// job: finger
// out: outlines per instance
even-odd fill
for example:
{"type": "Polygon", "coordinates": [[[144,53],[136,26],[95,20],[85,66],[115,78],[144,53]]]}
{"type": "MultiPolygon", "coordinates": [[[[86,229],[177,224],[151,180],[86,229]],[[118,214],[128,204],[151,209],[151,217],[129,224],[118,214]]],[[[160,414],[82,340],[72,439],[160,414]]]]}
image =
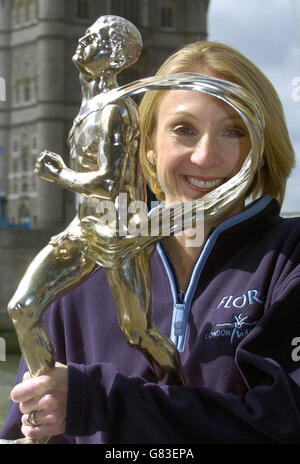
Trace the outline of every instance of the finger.
{"type": "Polygon", "coordinates": [[[41,164],[42,166],[50,157],[51,159],[51,154],[47,152],[42,152],[40,156],[37,158],[37,162],[41,164]]]}
{"type": "Polygon", "coordinates": [[[48,155],[49,159],[56,159],[54,160],[60,159],[60,155],[57,154],[53,152],[48,152],[48,155]]]}
{"type": "Polygon", "coordinates": [[[55,410],[48,412],[50,411],[41,410],[39,411],[35,410],[25,414],[21,417],[21,421],[24,426],[31,426],[28,422],[28,415],[34,412],[34,422],[36,426],[49,425],[59,424],[64,422],[65,420],[65,416],[59,409],[55,409],[55,410]]]}
{"type": "MultiPolygon", "coordinates": [[[[60,396],[56,394],[52,391],[50,391],[40,397],[35,397],[25,402],[20,402],[19,407],[20,411],[24,414],[28,414],[33,411],[47,411],[47,413],[52,414],[58,409],[60,403],[59,402],[60,396]]],[[[62,414],[60,419],[63,418],[62,414]]]]}
{"type": "Polygon", "coordinates": [[[47,154],[47,153],[48,152],[45,151],[41,152],[37,159],[37,161],[42,161],[47,154]]]}
{"type": "Polygon", "coordinates": [[[43,157],[41,158],[50,160],[53,159],[59,159],[60,157],[61,156],[53,152],[47,151],[43,151],[45,152],[42,152],[43,157]]]}
{"type": "Polygon", "coordinates": [[[46,150],[41,153],[44,153],[45,155],[49,155],[50,157],[54,156],[52,157],[57,157],[61,156],[59,155],[58,154],[48,150],[46,150]]]}
{"type": "Polygon", "coordinates": [[[23,378],[23,382],[31,379],[32,377],[31,375],[28,371],[24,373],[23,378]]]}
{"type": "Polygon", "coordinates": [[[44,376],[40,376],[42,377],[32,378],[15,386],[11,392],[11,397],[12,401],[16,403],[25,402],[30,400],[37,396],[40,397],[47,388],[47,378],[44,376]]]}
{"type": "Polygon", "coordinates": [[[32,427],[31,426],[23,425],[22,424],[21,430],[24,436],[28,439],[33,439],[33,440],[42,438],[46,436],[47,436],[47,432],[43,433],[45,427],[47,428],[47,426],[32,427]]]}
{"type": "Polygon", "coordinates": [[[50,154],[51,156],[52,152],[48,150],[44,150],[41,152],[41,156],[45,156],[50,154]]]}
{"type": "Polygon", "coordinates": [[[41,411],[43,408],[40,403],[40,399],[37,397],[34,398],[25,402],[20,402],[19,404],[19,408],[23,415],[24,414],[28,414],[33,411],[41,411]]]}
{"type": "Polygon", "coordinates": [[[22,424],[21,430],[24,436],[30,439],[34,439],[35,440],[50,436],[57,435],[61,434],[65,432],[65,423],[57,424],[52,424],[51,425],[47,424],[38,426],[39,427],[34,427],[23,425],[22,424]]]}
{"type": "MultiPolygon", "coordinates": [[[[40,411],[34,410],[34,423],[38,426],[44,425],[47,424],[51,424],[55,423],[56,419],[53,414],[48,414],[43,411],[40,411]]],[[[30,426],[35,427],[27,421],[29,420],[30,421],[29,415],[32,414],[33,410],[29,413],[24,414],[21,418],[21,423],[25,426],[30,426]]]]}
{"type": "Polygon", "coordinates": [[[52,393],[48,393],[39,397],[37,396],[27,401],[21,402],[20,401],[19,407],[20,411],[24,414],[27,414],[33,411],[39,411],[46,410],[49,412],[53,411],[57,406],[57,400],[54,395],[50,394],[52,393]]]}

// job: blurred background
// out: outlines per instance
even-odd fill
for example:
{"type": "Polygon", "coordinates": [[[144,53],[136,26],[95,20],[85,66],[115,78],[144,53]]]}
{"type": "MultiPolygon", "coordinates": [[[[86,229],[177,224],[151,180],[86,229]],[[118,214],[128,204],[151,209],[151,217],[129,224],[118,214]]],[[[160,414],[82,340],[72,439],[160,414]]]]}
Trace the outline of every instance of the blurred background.
{"type": "MultiPolygon", "coordinates": [[[[190,0],[0,0],[0,252],[0,337],[5,343],[5,353],[0,353],[0,430],[6,413],[10,390],[13,385],[20,354],[17,341],[6,313],[6,306],[25,270],[33,257],[48,241],[50,236],[64,229],[75,214],[75,199],[72,193],[39,179],[33,175],[33,167],[40,152],[45,149],[60,153],[68,164],[67,136],[82,99],[77,71],[71,60],[78,38],[82,36],[87,27],[103,14],[115,14],[127,18],[137,26],[143,36],[144,50],[138,63],[120,75],[119,85],[151,74],[172,51],[189,42],[205,39],[223,42],[241,51],[263,71],[274,85],[282,101],[291,138],[298,158],[300,154],[300,139],[298,128],[300,117],[300,0],[190,0]]],[[[300,216],[300,173],[298,163],[288,184],[286,198],[282,211],[283,216],[300,216]]]]}

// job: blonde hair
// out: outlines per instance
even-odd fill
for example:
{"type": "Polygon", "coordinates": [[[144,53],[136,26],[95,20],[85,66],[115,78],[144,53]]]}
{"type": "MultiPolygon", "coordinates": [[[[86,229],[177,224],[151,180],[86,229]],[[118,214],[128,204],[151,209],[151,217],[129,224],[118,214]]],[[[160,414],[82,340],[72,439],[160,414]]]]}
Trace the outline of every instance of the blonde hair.
{"type": "MultiPolygon", "coordinates": [[[[214,76],[236,83],[246,89],[255,97],[263,112],[265,120],[265,138],[264,163],[257,173],[247,193],[247,197],[256,198],[260,195],[269,194],[278,200],[281,206],[284,198],[287,180],[295,163],[295,156],[286,125],[282,104],[273,86],[267,78],[255,65],[239,52],[227,45],[215,42],[199,41],[185,46],[169,57],[159,69],[155,75],[164,76],[175,73],[184,72],[199,72],[204,74],[208,72],[214,76]]],[[[140,105],[141,127],[142,132],[141,149],[141,162],[144,175],[152,191],[161,200],[165,199],[159,183],[155,167],[147,160],[147,152],[149,148],[149,141],[153,135],[155,129],[157,111],[162,91],[152,91],[145,94],[140,105]]]]}

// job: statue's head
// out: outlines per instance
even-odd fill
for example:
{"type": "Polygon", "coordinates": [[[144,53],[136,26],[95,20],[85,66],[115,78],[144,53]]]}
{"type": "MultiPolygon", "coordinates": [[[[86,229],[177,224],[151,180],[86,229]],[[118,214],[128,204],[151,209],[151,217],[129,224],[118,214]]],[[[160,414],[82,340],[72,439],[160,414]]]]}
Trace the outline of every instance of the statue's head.
{"type": "Polygon", "coordinates": [[[113,70],[116,74],[135,63],[138,59],[142,50],[142,39],[140,34],[136,27],[126,19],[116,16],[107,15],[101,17],[91,26],[86,31],[85,35],[78,40],[78,46],[72,59],[82,74],[93,79],[98,77],[105,70],[113,70]]]}

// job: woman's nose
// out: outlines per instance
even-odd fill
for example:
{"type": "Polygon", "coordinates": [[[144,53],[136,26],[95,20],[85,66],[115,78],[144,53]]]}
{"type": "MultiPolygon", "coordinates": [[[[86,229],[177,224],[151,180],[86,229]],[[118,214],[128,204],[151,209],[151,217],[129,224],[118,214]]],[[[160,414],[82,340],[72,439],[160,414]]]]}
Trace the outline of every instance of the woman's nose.
{"type": "Polygon", "coordinates": [[[208,134],[203,134],[196,144],[193,148],[193,151],[191,155],[191,162],[196,165],[204,168],[208,167],[212,167],[220,164],[221,159],[218,153],[217,145],[213,139],[213,137],[208,134]]]}

